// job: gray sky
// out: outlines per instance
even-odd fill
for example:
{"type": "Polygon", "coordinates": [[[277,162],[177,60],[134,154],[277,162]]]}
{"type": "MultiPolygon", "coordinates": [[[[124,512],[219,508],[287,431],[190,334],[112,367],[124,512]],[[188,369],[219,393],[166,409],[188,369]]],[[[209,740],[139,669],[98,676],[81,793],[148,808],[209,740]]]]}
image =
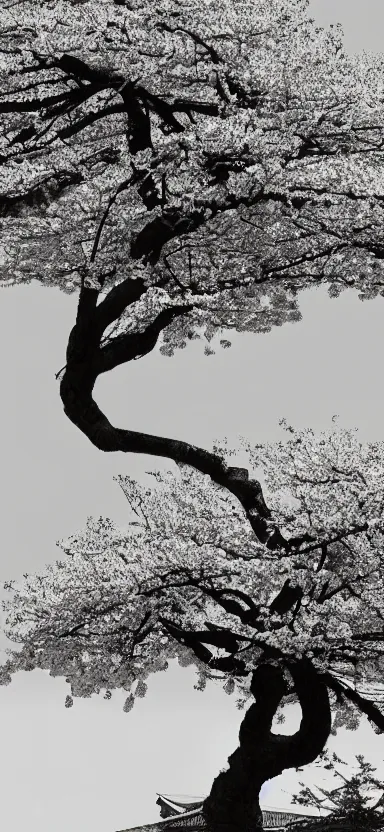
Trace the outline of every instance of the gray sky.
{"type": "Polygon", "coordinates": [[[309,7],[310,16],[316,19],[319,25],[326,27],[332,24],[341,23],[343,27],[345,48],[349,52],[360,52],[364,50],[374,52],[383,52],[384,5],[382,0],[337,0],[310,0],[309,7]]]}
{"type": "MultiPolygon", "coordinates": [[[[128,714],[122,713],[123,694],[115,693],[110,703],[96,696],[89,700],[76,700],[73,709],[64,709],[67,684],[42,672],[19,674],[8,688],[0,688],[0,733],[3,749],[0,762],[2,825],[10,832],[52,832],[111,832],[158,819],[155,791],[203,796],[235,747],[242,714],[219,687],[211,686],[204,694],[193,691],[194,677],[192,670],[175,666],[151,679],[147,696],[128,714]]],[[[337,412],[341,426],[358,426],[362,439],[384,439],[384,402],[381,386],[381,358],[384,353],[384,299],[361,303],[351,291],[332,302],[322,289],[302,295],[303,321],[262,335],[234,336],[232,349],[205,358],[201,344],[193,343],[170,360],[155,353],[99,379],[96,397],[114,424],[180,438],[209,448],[214,438],[246,436],[259,442],[279,436],[278,420],[284,416],[297,427],[326,428],[337,412]]],[[[64,362],[66,340],[75,317],[76,299],[35,285],[2,290],[0,308],[0,358],[2,385],[0,494],[2,509],[0,532],[0,581],[38,570],[60,555],[54,542],[84,526],[88,514],[109,516],[122,526],[126,523],[126,502],[112,475],[128,472],[139,477],[149,468],[162,465],[147,457],[101,454],[64,417],[54,375],[64,362]]],[[[340,20],[345,27],[348,50],[378,49],[384,13],[380,3],[318,0],[310,6],[321,25],[340,20]]],[[[365,722],[358,732],[341,731],[328,745],[352,762],[354,753],[366,754],[384,779],[382,741],[365,722]]],[[[289,807],[289,791],[297,790],[299,778],[312,783],[319,770],[310,766],[304,775],[289,771],[265,786],[264,804],[289,807]]],[[[291,706],[284,730],[290,732],[298,726],[300,710],[291,706]]]]}

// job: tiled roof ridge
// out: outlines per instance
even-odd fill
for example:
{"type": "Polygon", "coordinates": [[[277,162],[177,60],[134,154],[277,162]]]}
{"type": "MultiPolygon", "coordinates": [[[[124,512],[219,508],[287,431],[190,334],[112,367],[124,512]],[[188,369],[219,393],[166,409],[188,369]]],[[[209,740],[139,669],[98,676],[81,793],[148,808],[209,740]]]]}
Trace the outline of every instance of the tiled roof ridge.
{"type": "MultiPolygon", "coordinates": [[[[153,823],[121,831],[123,832],[161,832],[171,830],[181,829],[186,821],[186,825],[189,829],[203,832],[205,825],[202,813],[202,807],[204,801],[189,811],[179,811],[175,810],[175,814],[153,823]]],[[[274,819],[277,822],[282,815],[285,820],[291,819],[316,820],[316,816],[300,814],[289,809],[269,809],[261,807],[263,815],[263,822],[274,819]]],[[[166,803],[172,808],[172,804],[177,805],[170,798],[166,798],[157,792],[158,797],[166,803]]],[[[276,831],[282,828],[279,822],[276,825],[276,831]]],[[[179,807],[184,804],[178,804],[179,807]]]]}
{"type": "Polygon", "coordinates": [[[172,797],[157,793],[158,799],[158,803],[162,802],[168,806],[173,809],[179,814],[184,814],[184,812],[178,810],[190,810],[200,808],[202,807],[204,800],[203,798],[197,801],[191,801],[188,803],[182,803],[172,799],[172,797]]]}
{"type": "MultiPolygon", "coordinates": [[[[189,804],[178,802],[172,799],[171,796],[166,796],[157,792],[157,796],[172,807],[182,808],[190,806],[194,808],[187,812],[180,812],[174,817],[183,817],[187,815],[189,816],[194,813],[198,813],[201,809],[204,801],[198,802],[192,802],[189,804]]],[[[306,817],[311,818],[317,816],[309,815],[293,809],[284,809],[277,807],[260,806],[263,813],[276,814],[283,814],[294,815],[298,817],[306,817]]],[[[172,821],[171,817],[164,820],[172,821]]]]}
{"type": "Polygon", "coordinates": [[[159,797],[170,802],[176,806],[184,808],[192,804],[196,804],[202,805],[205,798],[201,796],[197,797],[192,797],[188,802],[176,800],[175,801],[174,797],[179,797],[179,795],[175,795],[159,793],[156,793],[158,797],[159,797]]]}

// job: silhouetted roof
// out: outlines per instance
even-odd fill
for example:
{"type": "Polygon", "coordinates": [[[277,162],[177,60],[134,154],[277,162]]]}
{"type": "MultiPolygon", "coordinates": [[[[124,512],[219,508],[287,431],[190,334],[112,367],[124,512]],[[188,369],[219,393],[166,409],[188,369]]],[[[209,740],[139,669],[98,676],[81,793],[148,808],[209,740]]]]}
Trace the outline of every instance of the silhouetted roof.
{"type": "MultiPolygon", "coordinates": [[[[206,825],[202,810],[203,799],[196,801],[176,800],[174,796],[158,794],[157,804],[169,812],[169,816],[155,823],[129,829],[121,832],[167,832],[175,829],[188,832],[202,832],[206,829],[206,825]]],[[[273,829],[277,831],[285,829],[294,821],[306,819],[310,820],[313,816],[282,810],[262,810],[263,820],[263,826],[265,830],[273,829]]]]}
{"type": "Polygon", "coordinates": [[[201,808],[203,802],[203,798],[196,800],[190,799],[185,802],[180,802],[179,800],[175,800],[173,796],[169,796],[158,794],[158,799],[156,802],[158,805],[169,808],[169,810],[173,810],[175,815],[187,811],[191,811],[195,809],[201,808]]]}

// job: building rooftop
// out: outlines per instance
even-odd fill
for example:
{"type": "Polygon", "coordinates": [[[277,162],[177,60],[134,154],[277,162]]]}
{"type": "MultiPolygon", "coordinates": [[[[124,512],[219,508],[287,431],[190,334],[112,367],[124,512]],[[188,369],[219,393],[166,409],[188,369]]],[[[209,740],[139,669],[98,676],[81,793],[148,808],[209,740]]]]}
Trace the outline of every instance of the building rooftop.
{"type": "MultiPolygon", "coordinates": [[[[162,819],[157,822],[120,831],[124,832],[166,832],[174,830],[189,832],[203,832],[206,826],[202,811],[203,798],[195,799],[183,798],[183,801],[177,796],[158,794],[156,803],[160,806],[160,814],[162,819]]],[[[288,810],[262,808],[264,830],[284,830],[294,821],[312,817],[314,816],[288,810]]]]}

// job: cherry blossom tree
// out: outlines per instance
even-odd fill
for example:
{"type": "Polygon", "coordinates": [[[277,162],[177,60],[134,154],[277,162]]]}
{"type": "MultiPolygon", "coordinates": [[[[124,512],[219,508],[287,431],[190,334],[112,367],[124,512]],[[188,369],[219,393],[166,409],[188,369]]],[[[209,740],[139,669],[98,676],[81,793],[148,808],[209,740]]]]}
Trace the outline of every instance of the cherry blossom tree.
{"type": "Polygon", "coordinates": [[[47,567],[43,575],[25,575],[23,583],[7,582],[10,598],[5,603],[7,636],[18,645],[2,668],[2,681],[7,684],[18,670],[46,669],[54,676],[64,676],[72,689],[65,703],[103,691],[107,699],[117,687],[128,691],[124,711],[132,709],[136,697],[145,696],[149,675],[166,669],[170,660],[177,659],[181,665],[195,664],[200,691],[212,679],[220,679],[228,695],[237,691],[239,707],[252,700],[240,728],[239,745],[228,761],[228,768],[218,775],[204,804],[204,813],[212,831],[261,829],[259,794],[262,783],[286,769],[310,764],[321,753],[330,734],[343,725],[355,730],[363,713],[378,732],[384,732],[383,691],[380,687],[384,668],[384,565],[383,558],[384,444],[361,444],[355,432],[341,430],[317,436],[311,431],[296,432],[286,424],[286,441],[248,449],[250,466],[262,476],[275,527],[285,545],[273,547],[257,539],[246,512],[232,493],[185,464],[174,473],[153,475],[151,488],[122,475],[117,479],[129,503],[130,522],[126,529],[118,529],[108,518],[89,519],[85,528],[59,544],[67,557],[47,567]],[[300,702],[302,717],[300,728],[292,737],[272,732],[272,720],[284,721],[284,705],[295,700],[300,702]]]}
{"type": "Polygon", "coordinates": [[[0,60],[2,64],[0,206],[2,221],[0,277],[4,285],[33,280],[79,294],[77,319],[70,336],[60,390],[66,414],[99,449],[160,455],[195,467],[229,488],[265,520],[265,509],[248,488],[247,497],[216,457],[184,443],[113,427],[92,397],[98,376],[153,350],[161,338],[160,349],[167,356],[195,338],[204,338],[208,355],[215,335],[225,349],[231,330],[260,332],[300,318],[297,297],[300,290],[326,282],[333,297],[346,287],[355,287],[364,299],[383,292],[382,208],[383,204],[383,59],[379,56],[348,57],[343,51],[340,30],[322,31],[307,16],[307,0],[205,0],[123,0],[50,0],[41,5],[29,0],[3,0],[0,30],[0,60]]]}

